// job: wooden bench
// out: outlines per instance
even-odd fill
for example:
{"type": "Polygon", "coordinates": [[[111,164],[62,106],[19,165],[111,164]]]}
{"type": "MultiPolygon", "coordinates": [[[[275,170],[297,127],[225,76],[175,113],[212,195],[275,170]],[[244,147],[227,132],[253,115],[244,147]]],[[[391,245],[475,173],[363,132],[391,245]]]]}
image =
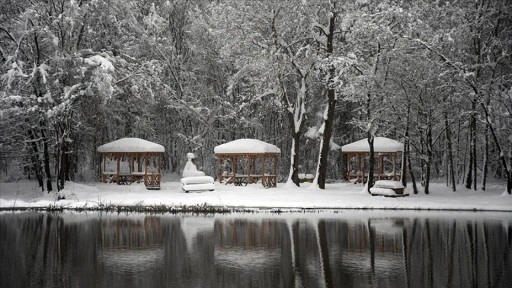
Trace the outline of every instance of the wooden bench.
{"type": "Polygon", "coordinates": [[[372,196],[400,197],[407,196],[409,195],[408,193],[404,193],[404,187],[400,181],[384,180],[380,180],[375,182],[374,186],[370,189],[372,196]]]}
{"type": "Polygon", "coordinates": [[[214,191],[215,189],[214,181],[213,177],[209,176],[192,176],[190,177],[184,177],[180,180],[182,184],[182,190],[186,193],[190,192],[191,191],[214,191]]]}

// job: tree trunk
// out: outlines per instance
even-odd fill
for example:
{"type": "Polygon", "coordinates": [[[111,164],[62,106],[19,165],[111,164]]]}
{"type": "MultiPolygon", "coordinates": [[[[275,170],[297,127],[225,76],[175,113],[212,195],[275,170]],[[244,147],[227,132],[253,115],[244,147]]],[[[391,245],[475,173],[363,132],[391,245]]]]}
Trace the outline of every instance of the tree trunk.
{"type": "Polygon", "coordinates": [[[298,175],[299,171],[298,167],[299,165],[299,151],[300,141],[302,137],[302,132],[304,128],[305,101],[307,88],[306,81],[307,75],[302,74],[299,68],[297,68],[298,72],[301,76],[300,84],[298,84],[298,90],[294,105],[291,105],[287,96],[286,90],[283,86],[283,100],[288,118],[289,126],[292,138],[292,143],[290,157],[290,170],[288,180],[300,187],[300,183],[298,175]]]}
{"type": "Polygon", "coordinates": [[[472,100],[472,111],[470,120],[469,135],[470,139],[469,160],[469,166],[466,181],[466,188],[470,190],[473,185],[476,191],[476,176],[477,172],[476,161],[476,100],[472,100]]]}
{"type": "Polygon", "coordinates": [[[300,184],[298,174],[298,170],[299,152],[298,154],[299,148],[300,134],[296,133],[293,133],[292,139],[292,143],[290,159],[290,170],[289,177],[288,181],[292,180],[291,181],[298,186],[300,186],[300,184]]]}
{"type": "Polygon", "coordinates": [[[482,186],[482,190],[484,191],[486,190],[486,186],[488,170],[488,166],[489,146],[489,136],[488,134],[489,126],[487,123],[485,130],[485,142],[483,163],[483,167],[482,186]]]}
{"type": "MultiPolygon", "coordinates": [[[[483,109],[488,126],[495,143],[497,149],[499,154],[499,158],[506,176],[507,181],[506,190],[509,195],[512,194],[512,172],[509,167],[509,166],[505,157],[505,151],[503,151],[500,144],[493,126],[491,120],[490,121],[490,116],[488,111],[487,108],[483,102],[481,102],[481,105],[483,109]]],[[[510,160],[511,167],[512,167],[512,158],[508,160],[510,160]]]]}
{"type": "MultiPolygon", "coordinates": [[[[321,189],[325,189],[328,161],[328,155],[330,148],[330,141],[331,141],[334,112],[336,104],[336,92],[334,87],[332,87],[332,82],[334,78],[335,71],[335,67],[329,67],[329,79],[327,85],[327,107],[324,115],[323,132],[320,150],[318,173],[318,187],[321,189]]],[[[329,20],[329,34],[327,35],[327,44],[326,51],[329,58],[333,54],[333,46],[335,22],[335,13],[331,13],[329,20]]]]}
{"type": "Polygon", "coordinates": [[[426,166],[425,184],[424,188],[425,194],[429,194],[429,187],[431,170],[432,156],[433,147],[432,138],[432,119],[431,115],[432,111],[429,111],[428,118],[427,128],[426,141],[426,151],[427,155],[426,166]]]}
{"type": "Polygon", "coordinates": [[[36,142],[35,141],[35,137],[34,133],[35,133],[32,129],[28,129],[27,133],[29,137],[32,150],[33,150],[32,159],[34,170],[39,187],[41,187],[41,188],[44,193],[44,184],[40,159],[39,156],[39,150],[36,142]]]}
{"type": "MultiPolygon", "coordinates": [[[[477,134],[477,120],[475,115],[474,125],[473,138],[473,140],[474,144],[472,148],[473,148],[473,152],[472,150],[473,156],[473,166],[474,170],[473,177],[473,188],[476,192],[477,188],[477,173],[478,169],[477,164],[478,157],[477,156],[477,138],[476,140],[477,134]]],[[[476,112],[476,108],[475,106],[475,110],[476,112]]]]}
{"type": "Polygon", "coordinates": [[[452,142],[451,131],[448,120],[448,112],[445,110],[444,114],[446,137],[448,153],[448,172],[450,179],[453,193],[454,192],[456,191],[455,175],[453,159],[452,142]]]}
{"type": "Polygon", "coordinates": [[[50,167],[50,158],[48,146],[48,139],[45,135],[44,131],[42,131],[43,150],[44,162],[44,167],[46,179],[47,192],[49,193],[49,192],[53,191],[52,184],[52,179],[50,167]]]}
{"type": "Polygon", "coordinates": [[[59,179],[57,187],[58,191],[62,190],[65,186],[65,182],[70,180],[69,177],[69,167],[70,169],[69,160],[68,145],[64,139],[63,138],[63,143],[61,148],[61,152],[59,169],[58,174],[59,172],[59,179]]]}
{"type": "Polygon", "coordinates": [[[406,162],[408,158],[408,154],[409,138],[409,126],[410,128],[409,122],[410,110],[410,106],[408,106],[408,109],[406,121],[406,125],[404,141],[404,145],[402,159],[402,169],[401,173],[402,177],[402,185],[407,188],[407,183],[406,179],[407,179],[406,175],[407,169],[407,164],[406,162]]]}
{"type": "Polygon", "coordinates": [[[336,102],[334,89],[328,89],[328,105],[326,109],[327,118],[324,122],[324,129],[322,137],[322,146],[320,152],[319,166],[318,173],[318,187],[325,190],[325,186],[327,174],[328,159],[328,155],[330,148],[330,144],[332,133],[333,120],[334,116],[334,111],[336,102]]]}
{"type": "Polygon", "coordinates": [[[407,138],[404,142],[402,158],[401,163],[402,167],[401,168],[401,182],[404,187],[407,187],[407,176],[406,178],[407,172],[407,167],[406,163],[407,155],[406,148],[409,140],[407,138]]]}
{"type": "MultiPolygon", "coordinates": [[[[482,187],[483,192],[484,191],[486,190],[486,186],[488,171],[489,148],[489,128],[490,124],[486,122],[485,129],[485,141],[483,165],[482,187]]],[[[490,94],[488,94],[486,99],[485,104],[488,107],[490,104],[490,94]]]]}
{"type": "Polygon", "coordinates": [[[407,160],[409,171],[411,177],[411,181],[413,186],[413,192],[414,194],[418,194],[418,190],[413,170],[411,158],[410,148],[410,144],[408,142],[407,144],[407,153],[406,151],[407,156],[407,160]]]}
{"type": "Polygon", "coordinates": [[[368,188],[368,193],[372,194],[371,193],[370,190],[373,186],[374,178],[374,167],[375,163],[374,154],[375,156],[374,149],[374,138],[372,134],[371,136],[371,132],[368,132],[368,141],[370,150],[369,159],[369,173],[367,186],[368,188]]]}

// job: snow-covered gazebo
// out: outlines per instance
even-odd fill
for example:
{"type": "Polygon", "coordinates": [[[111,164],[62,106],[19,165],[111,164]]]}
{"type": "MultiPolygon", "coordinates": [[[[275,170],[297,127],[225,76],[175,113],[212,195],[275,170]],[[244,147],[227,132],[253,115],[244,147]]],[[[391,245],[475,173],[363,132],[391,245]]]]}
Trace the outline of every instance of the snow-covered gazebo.
{"type": "MultiPolygon", "coordinates": [[[[400,181],[402,168],[397,167],[397,160],[400,160],[401,165],[404,165],[402,159],[397,157],[403,154],[403,143],[395,140],[383,137],[374,137],[374,150],[376,161],[377,172],[374,174],[375,180],[389,180],[400,181]]],[[[346,180],[366,183],[369,164],[370,147],[367,138],[342,146],[342,151],[346,156],[346,180]]]]}
{"type": "Polygon", "coordinates": [[[101,174],[101,182],[111,181],[121,185],[130,183],[143,179],[145,186],[149,189],[160,189],[160,176],[163,154],[165,150],[163,146],[149,141],[138,138],[122,138],[98,147],[97,150],[100,154],[101,160],[100,170],[101,174]]]}
{"type": "Polygon", "coordinates": [[[278,157],[280,150],[277,146],[255,139],[239,139],[215,147],[214,152],[218,158],[219,168],[218,175],[220,184],[225,180],[229,183],[240,186],[241,184],[255,183],[261,180],[262,185],[266,187],[276,187],[277,183],[278,167],[278,157]],[[229,160],[232,165],[226,165],[229,160]],[[267,164],[273,165],[267,168],[267,164]]]}

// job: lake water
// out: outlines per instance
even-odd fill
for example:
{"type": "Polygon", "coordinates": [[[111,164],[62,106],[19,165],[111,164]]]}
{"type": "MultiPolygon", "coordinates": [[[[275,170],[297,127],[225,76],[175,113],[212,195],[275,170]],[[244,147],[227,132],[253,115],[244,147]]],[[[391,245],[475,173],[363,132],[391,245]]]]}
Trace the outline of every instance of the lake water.
{"type": "Polygon", "coordinates": [[[354,211],[325,211],[320,212],[275,214],[266,212],[207,216],[123,214],[101,213],[86,214],[82,213],[0,213],[0,287],[512,287],[512,215],[508,213],[451,213],[354,211]]]}

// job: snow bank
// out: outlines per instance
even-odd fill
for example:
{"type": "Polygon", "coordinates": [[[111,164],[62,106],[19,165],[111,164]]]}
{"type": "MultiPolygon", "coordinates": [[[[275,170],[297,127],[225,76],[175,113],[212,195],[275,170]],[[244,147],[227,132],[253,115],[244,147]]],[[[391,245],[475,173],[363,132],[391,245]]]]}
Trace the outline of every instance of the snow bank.
{"type": "Polygon", "coordinates": [[[210,191],[198,193],[184,193],[178,175],[171,180],[169,175],[164,175],[161,184],[161,190],[147,190],[143,183],[134,183],[130,185],[120,185],[97,182],[82,183],[68,182],[65,189],[60,192],[66,196],[65,200],[56,201],[55,193],[40,192],[35,181],[29,181],[14,183],[0,183],[0,207],[6,208],[19,207],[43,207],[54,206],[66,208],[84,208],[100,207],[104,205],[137,206],[165,205],[172,206],[187,206],[206,205],[220,207],[295,209],[388,209],[433,210],[498,211],[512,212],[512,195],[501,195],[504,189],[503,185],[488,185],[486,191],[479,191],[467,190],[461,185],[456,192],[452,192],[449,186],[439,183],[431,183],[429,196],[423,193],[413,194],[409,187],[403,193],[409,193],[408,197],[391,198],[387,197],[375,197],[362,190],[363,185],[346,182],[326,184],[326,190],[309,188],[315,186],[306,182],[300,187],[278,183],[277,188],[267,189],[260,184],[249,184],[245,186],[237,186],[214,183],[215,191],[210,191]]]}

